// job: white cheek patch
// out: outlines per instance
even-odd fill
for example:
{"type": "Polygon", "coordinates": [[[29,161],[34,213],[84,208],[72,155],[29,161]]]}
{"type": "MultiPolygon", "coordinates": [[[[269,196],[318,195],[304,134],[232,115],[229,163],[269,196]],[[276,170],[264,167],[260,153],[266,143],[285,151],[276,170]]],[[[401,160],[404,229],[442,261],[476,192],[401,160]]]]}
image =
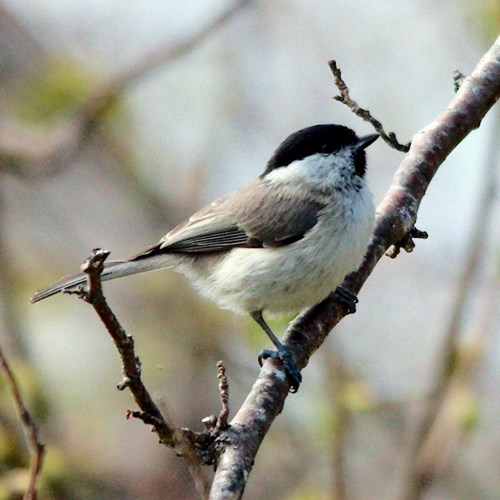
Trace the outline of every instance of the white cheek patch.
{"type": "Polygon", "coordinates": [[[343,183],[346,176],[350,176],[354,174],[353,170],[352,153],[349,149],[343,149],[337,153],[328,155],[322,154],[315,154],[301,160],[297,160],[284,167],[280,167],[272,171],[265,176],[266,181],[277,184],[286,183],[288,184],[296,182],[324,183],[333,185],[337,185],[343,183]]]}

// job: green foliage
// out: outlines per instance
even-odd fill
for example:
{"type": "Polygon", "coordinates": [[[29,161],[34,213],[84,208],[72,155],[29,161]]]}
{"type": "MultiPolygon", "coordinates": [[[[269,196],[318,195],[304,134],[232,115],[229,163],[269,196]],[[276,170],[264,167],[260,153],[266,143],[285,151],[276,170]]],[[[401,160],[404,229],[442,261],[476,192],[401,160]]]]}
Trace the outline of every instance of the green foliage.
{"type": "Polygon", "coordinates": [[[476,398],[472,392],[463,393],[460,405],[456,408],[458,420],[460,428],[464,433],[470,433],[477,429],[480,419],[480,407],[476,398]]]}
{"type": "Polygon", "coordinates": [[[20,119],[36,124],[50,124],[62,115],[74,109],[89,92],[91,79],[89,74],[85,72],[86,68],[76,64],[68,59],[52,60],[52,61],[41,68],[37,75],[31,78],[21,90],[17,105],[17,114],[20,119]]]}
{"type": "Polygon", "coordinates": [[[332,500],[332,497],[313,488],[308,487],[306,488],[302,488],[298,491],[294,492],[291,496],[287,497],[290,500],[328,500],[326,499],[332,500]]]}
{"type": "MultiPolygon", "coordinates": [[[[30,413],[35,420],[42,418],[47,413],[47,402],[33,366],[21,359],[10,359],[11,368],[14,373],[22,394],[23,399],[30,413]]],[[[0,405],[4,408],[9,407],[14,408],[11,391],[4,377],[0,377],[0,405]]]]}
{"type": "Polygon", "coordinates": [[[355,380],[349,380],[342,387],[339,396],[346,409],[352,412],[363,413],[368,413],[374,410],[376,406],[376,402],[372,394],[369,386],[363,382],[355,380]]]}
{"type": "Polygon", "coordinates": [[[469,4],[468,7],[476,29],[481,32],[487,45],[490,45],[497,36],[500,31],[500,3],[496,0],[469,0],[469,4]]]}

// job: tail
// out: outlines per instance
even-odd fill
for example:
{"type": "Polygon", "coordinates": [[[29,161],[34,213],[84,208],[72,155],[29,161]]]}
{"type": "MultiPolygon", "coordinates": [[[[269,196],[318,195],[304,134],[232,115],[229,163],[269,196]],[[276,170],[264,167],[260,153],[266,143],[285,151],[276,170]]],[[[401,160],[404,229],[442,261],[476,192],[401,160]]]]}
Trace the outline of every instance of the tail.
{"type": "MultiPolygon", "coordinates": [[[[176,263],[172,254],[163,254],[142,258],[138,260],[120,261],[113,261],[105,264],[104,269],[101,275],[101,280],[106,281],[132,275],[173,267],[176,263]]],[[[87,275],[82,273],[66,276],[56,283],[35,293],[30,300],[32,304],[66,290],[75,289],[77,286],[85,284],[87,280],[87,275]]]]}

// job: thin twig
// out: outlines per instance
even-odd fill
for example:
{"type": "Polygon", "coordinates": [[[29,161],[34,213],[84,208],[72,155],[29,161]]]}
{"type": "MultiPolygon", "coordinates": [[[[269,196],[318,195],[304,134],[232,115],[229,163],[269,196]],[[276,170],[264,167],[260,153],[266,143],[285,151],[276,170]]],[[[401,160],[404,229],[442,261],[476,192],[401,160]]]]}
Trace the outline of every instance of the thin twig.
{"type": "Polygon", "coordinates": [[[216,430],[217,434],[220,430],[224,430],[228,427],[229,407],[229,391],[228,380],[225,371],[225,366],[221,360],[217,362],[218,374],[219,385],[219,389],[221,404],[221,410],[218,419],[217,418],[216,430]]]}
{"type": "Polygon", "coordinates": [[[141,380],[141,364],[139,359],[135,354],[133,338],[127,334],[109,307],[103,294],[100,277],[105,260],[109,255],[109,251],[98,249],[94,249],[89,257],[82,266],[82,271],[88,275],[88,292],[80,288],[76,293],[92,305],[106,328],[118,350],[122,363],[123,379],[117,386],[120,391],[128,387],[132,393],[136,402],[144,414],[141,419],[153,425],[162,443],[172,447],[176,446],[174,435],[174,430],[166,421],[141,380]]]}
{"type": "Polygon", "coordinates": [[[428,239],[428,233],[424,231],[419,230],[414,226],[410,231],[410,232],[405,235],[401,241],[397,242],[388,249],[385,253],[385,255],[393,259],[397,258],[402,248],[406,253],[411,253],[415,247],[414,239],[428,239]]]}
{"type": "Polygon", "coordinates": [[[380,135],[385,142],[395,149],[401,152],[408,152],[411,144],[412,143],[402,144],[398,141],[394,132],[386,133],[381,122],[375,118],[373,116],[369,110],[360,107],[350,96],[349,90],[345,82],[342,77],[340,67],[339,69],[335,60],[330,60],[328,63],[334,77],[334,81],[340,93],[340,95],[332,97],[333,99],[346,105],[358,116],[364,120],[372,124],[375,129],[380,135]]]}
{"type": "Polygon", "coordinates": [[[40,439],[37,427],[33,419],[24,402],[18,382],[12,370],[2,349],[0,347],[0,364],[7,380],[12,395],[23,427],[31,450],[31,465],[29,485],[24,495],[24,500],[34,500],[37,496],[37,485],[44,458],[45,448],[40,439]]]}
{"type": "Polygon", "coordinates": [[[104,267],[104,262],[111,252],[101,249],[94,249],[89,257],[82,266],[82,271],[87,274],[88,290],[78,289],[76,293],[93,307],[108,331],[119,353],[122,363],[123,379],[117,386],[120,391],[128,387],[141,411],[127,411],[127,418],[134,417],[153,427],[163,444],[174,449],[179,456],[183,456],[199,493],[202,498],[207,498],[208,492],[208,485],[200,467],[202,462],[193,444],[189,439],[190,432],[184,433],[177,429],[172,423],[168,423],[158,407],[154,402],[141,379],[141,363],[135,352],[133,338],[127,334],[108,305],[102,291],[100,275],[104,267]]]}

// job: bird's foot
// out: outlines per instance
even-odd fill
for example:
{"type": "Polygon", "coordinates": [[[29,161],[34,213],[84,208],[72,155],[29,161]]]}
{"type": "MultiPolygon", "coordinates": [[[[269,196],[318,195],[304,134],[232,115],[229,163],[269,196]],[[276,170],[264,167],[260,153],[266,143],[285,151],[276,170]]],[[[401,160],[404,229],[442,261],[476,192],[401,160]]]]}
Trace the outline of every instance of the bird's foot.
{"type": "Polygon", "coordinates": [[[333,293],[333,297],[343,305],[347,308],[349,314],[352,314],[356,312],[356,304],[358,303],[358,299],[356,295],[348,289],[338,286],[333,293]]]}
{"type": "Polygon", "coordinates": [[[291,353],[283,347],[283,348],[276,351],[267,349],[263,350],[259,355],[258,360],[261,367],[264,361],[269,358],[281,360],[287,378],[290,385],[290,392],[296,393],[302,381],[302,375],[295,362],[291,353]]]}

